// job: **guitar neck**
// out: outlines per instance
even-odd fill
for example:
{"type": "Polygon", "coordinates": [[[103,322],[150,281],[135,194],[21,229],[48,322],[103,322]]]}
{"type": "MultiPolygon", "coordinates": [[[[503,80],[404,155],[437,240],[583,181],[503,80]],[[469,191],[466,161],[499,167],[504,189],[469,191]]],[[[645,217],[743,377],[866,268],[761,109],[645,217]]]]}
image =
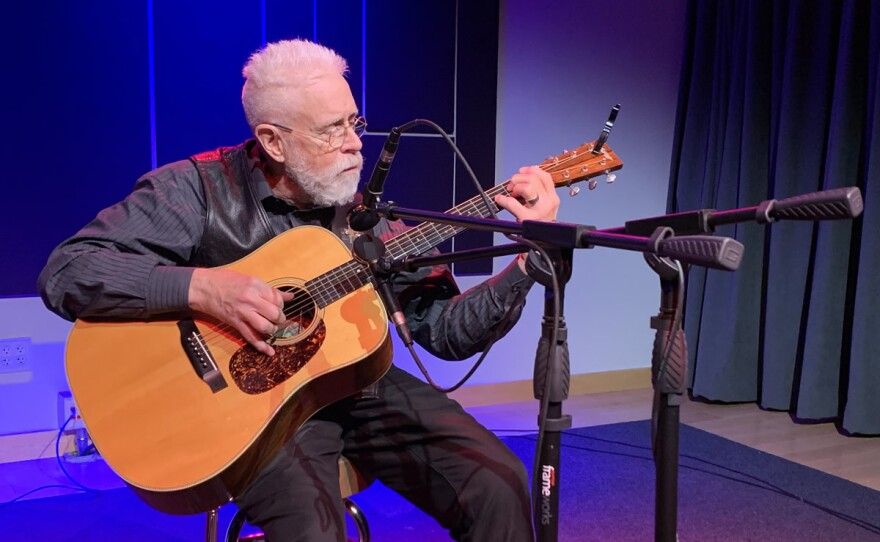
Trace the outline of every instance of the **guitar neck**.
{"type": "MultiPolygon", "coordinates": [[[[366,264],[355,260],[351,260],[309,281],[306,286],[319,306],[324,307],[365,285],[371,281],[371,274],[366,264]]],[[[460,232],[465,228],[449,225],[424,222],[388,240],[385,245],[390,255],[397,260],[410,255],[424,253],[460,232]]],[[[469,216],[487,217],[501,210],[491,199],[498,194],[509,195],[503,183],[486,191],[492,207],[491,212],[485,201],[478,195],[448,210],[447,213],[469,216]]]]}
{"type": "MultiPolygon", "coordinates": [[[[399,259],[410,255],[423,253],[451,238],[462,231],[463,227],[428,222],[424,222],[384,242],[392,258],[399,259]]],[[[488,217],[501,210],[493,201],[494,196],[500,194],[509,195],[505,187],[502,183],[486,191],[491,207],[491,211],[481,196],[476,196],[446,211],[447,213],[467,216],[488,217]]]]}
{"type": "MultiPolygon", "coordinates": [[[[595,188],[596,181],[592,178],[604,174],[608,175],[608,183],[613,181],[612,172],[621,168],[623,163],[602,139],[602,143],[590,142],[556,156],[550,156],[538,166],[550,175],[555,187],[571,187],[572,183],[591,178],[590,189],[595,188]]],[[[371,282],[371,273],[366,265],[356,260],[351,260],[306,283],[316,302],[323,307],[371,282]]],[[[394,259],[401,259],[410,255],[424,253],[460,232],[465,228],[451,225],[424,222],[384,242],[387,250],[394,259]]],[[[448,210],[447,213],[467,216],[488,217],[500,210],[493,200],[494,196],[501,194],[509,195],[504,183],[485,191],[490,201],[489,205],[478,195],[448,210]]]]}

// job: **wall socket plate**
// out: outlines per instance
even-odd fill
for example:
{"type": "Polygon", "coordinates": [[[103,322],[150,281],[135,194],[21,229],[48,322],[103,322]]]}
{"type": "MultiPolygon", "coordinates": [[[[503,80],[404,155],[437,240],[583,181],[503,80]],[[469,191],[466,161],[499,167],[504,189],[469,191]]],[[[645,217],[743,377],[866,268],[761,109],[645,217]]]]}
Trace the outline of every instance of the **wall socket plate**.
{"type": "Polygon", "coordinates": [[[29,372],[32,370],[30,361],[31,339],[26,337],[10,338],[0,339],[0,373],[14,373],[29,372]]]}
{"type": "Polygon", "coordinates": [[[70,391],[59,391],[57,404],[58,412],[58,427],[61,428],[71,415],[73,416],[65,428],[66,433],[79,429],[84,428],[83,420],[80,415],[74,399],[70,391]]]}

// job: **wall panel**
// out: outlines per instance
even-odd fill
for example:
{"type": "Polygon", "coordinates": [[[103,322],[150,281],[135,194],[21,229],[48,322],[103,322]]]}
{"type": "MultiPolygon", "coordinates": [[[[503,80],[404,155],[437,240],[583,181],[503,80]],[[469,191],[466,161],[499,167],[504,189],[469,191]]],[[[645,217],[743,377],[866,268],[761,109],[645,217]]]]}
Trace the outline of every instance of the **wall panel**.
{"type": "Polygon", "coordinates": [[[35,292],[37,275],[52,248],[94,216],[95,211],[127,194],[138,174],[149,169],[148,53],[146,44],[147,12],[144,4],[108,2],[92,3],[59,3],[53,10],[40,3],[15,2],[4,7],[0,35],[5,63],[0,105],[3,170],[0,221],[2,248],[0,262],[0,296],[30,295],[35,292]]]}

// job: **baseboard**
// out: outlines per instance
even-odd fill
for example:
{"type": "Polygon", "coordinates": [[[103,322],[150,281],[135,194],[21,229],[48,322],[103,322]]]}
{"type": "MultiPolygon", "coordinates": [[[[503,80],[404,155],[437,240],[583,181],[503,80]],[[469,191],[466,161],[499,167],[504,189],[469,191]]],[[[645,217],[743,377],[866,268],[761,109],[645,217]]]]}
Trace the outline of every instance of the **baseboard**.
{"type": "MultiPolygon", "coordinates": [[[[650,387],[650,368],[629,369],[573,375],[570,384],[570,395],[580,395],[638,389],[650,387]]],[[[465,407],[469,407],[534,400],[531,379],[510,382],[467,386],[449,394],[465,407]]],[[[37,432],[8,435],[0,435],[0,463],[4,463],[54,457],[55,453],[54,445],[57,431],[41,431],[37,432]]],[[[65,434],[60,444],[61,453],[73,450],[73,434],[65,434]]]]}
{"type": "MultiPolygon", "coordinates": [[[[628,369],[572,375],[570,386],[570,395],[581,395],[647,388],[651,387],[650,374],[650,368],[628,369]]],[[[532,380],[521,380],[510,382],[478,385],[463,387],[449,395],[465,407],[471,407],[534,400],[532,380]]]]}
{"type": "MultiPolygon", "coordinates": [[[[45,458],[53,458],[55,454],[55,442],[58,431],[51,430],[7,435],[0,435],[0,463],[6,463],[45,458]]],[[[62,454],[74,449],[74,437],[72,433],[63,435],[59,447],[62,454]]]]}

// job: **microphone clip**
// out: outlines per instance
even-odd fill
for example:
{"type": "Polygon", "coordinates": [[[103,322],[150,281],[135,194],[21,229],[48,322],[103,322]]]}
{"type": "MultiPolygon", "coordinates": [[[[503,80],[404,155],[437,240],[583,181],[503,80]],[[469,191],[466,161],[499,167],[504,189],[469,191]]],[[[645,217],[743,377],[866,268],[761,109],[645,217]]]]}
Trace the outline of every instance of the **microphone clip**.
{"type": "Polygon", "coordinates": [[[394,325],[398,335],[406,346],[413,345],[413,340],[404,314],[397,298],[393,291],[391,278],[394,272],[394,259],[388,254],[385,246],[381,239],[371,234],[364,234],[355,239],[353,246],[353,253],[356,259],[368,266],[373,275],[373,281],[380,298],[385,306],[387,314],[394,325]]]}
{"type": "Polygon", "coordinates": [[[370,230],[376,226],[380,220],[380,215],[375,207],[370,208],[361,203],[351,208],[348,213],[348,221],[350,229],[361,232],[370,230]]]}

